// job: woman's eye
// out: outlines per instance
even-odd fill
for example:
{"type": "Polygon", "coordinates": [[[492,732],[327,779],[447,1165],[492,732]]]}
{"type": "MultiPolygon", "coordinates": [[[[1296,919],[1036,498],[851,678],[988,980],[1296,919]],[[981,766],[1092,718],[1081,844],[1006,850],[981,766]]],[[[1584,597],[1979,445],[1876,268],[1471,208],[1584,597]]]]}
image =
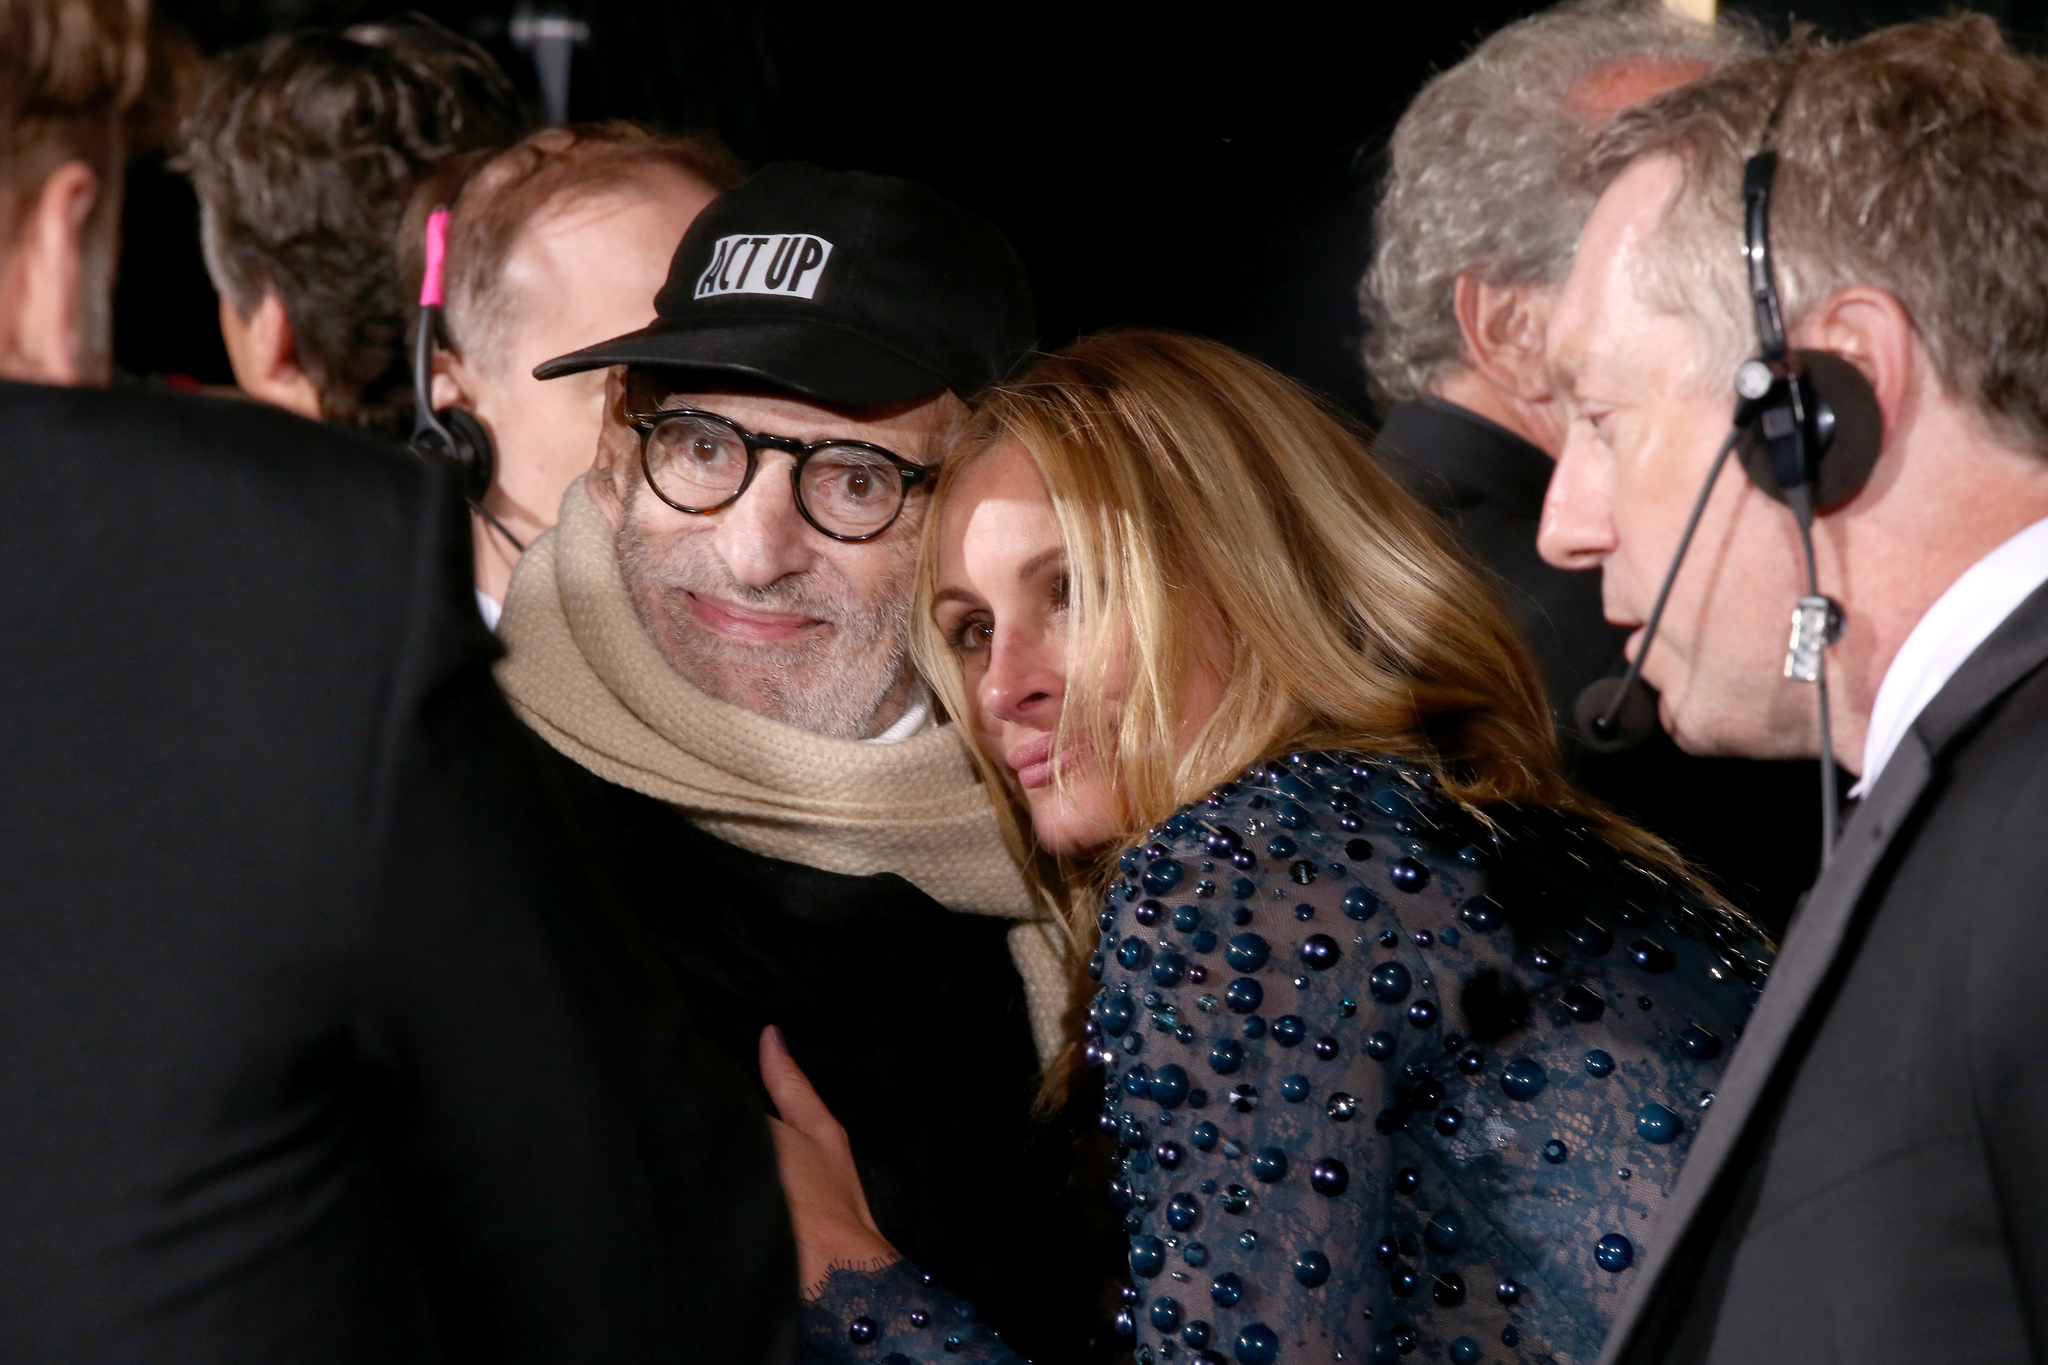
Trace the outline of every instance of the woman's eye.
{"type": "Polygon", "coordinates": [[[1067,574],[1063,573],[1056,576],[1050,584],[1050,598],[1055,606],[1065,606],[1068,602],[1070,591],[1070,579],[1067,574]]]}
{"type": "Polygon", "coordinates": [[[978,652],[989,647],[993,638],[993,624],[985,618],[971,618],[954,629],[949,642],[955,651],[962,654],[978,652]]]}

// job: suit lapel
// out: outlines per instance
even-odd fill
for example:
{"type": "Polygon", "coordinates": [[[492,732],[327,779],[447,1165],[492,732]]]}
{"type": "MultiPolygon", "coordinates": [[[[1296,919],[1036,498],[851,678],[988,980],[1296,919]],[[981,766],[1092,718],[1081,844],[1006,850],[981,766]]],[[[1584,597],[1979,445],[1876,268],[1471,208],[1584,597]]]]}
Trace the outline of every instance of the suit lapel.
{"type": "Polygon", "coordinates": [[[1926,791],[1936,759],[1984,710],[2048,658],[2048,587],[2031,595],[1969,659],[1917,719],[1884,768],[1877,784],[1848,819],[1832,860],[1797,915],[1756,1010],[1742,1036],[1666,1206],[1640,1276],[1611,1330],[1600,1365],[1615,1365],[1643,1345],[1653,1360],[1664,1344],[1634,1340],[1650,1305],[1664,1294],[1686,1294],[1688,1285],[1665,1282],[1675,1255],[1717,1185],[1784,1056],[1785,1049],[1834,964],[1871,877],[1926,791]]]}

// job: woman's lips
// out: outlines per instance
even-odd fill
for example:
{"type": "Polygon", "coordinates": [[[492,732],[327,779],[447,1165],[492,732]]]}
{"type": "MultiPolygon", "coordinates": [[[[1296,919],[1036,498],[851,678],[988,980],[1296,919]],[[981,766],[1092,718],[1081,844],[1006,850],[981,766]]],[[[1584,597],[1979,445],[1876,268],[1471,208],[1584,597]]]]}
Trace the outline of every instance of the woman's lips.
{"type": "Polygon", "coordinates": [[[1015,773],[1020,786],[1028,791],[1044,787],[1053,779],[1053,765],[1051,758],[1052,737],[1050,733],[1043,733],[1024,741],[1010,751],[1007,761],[1015,773]]]}

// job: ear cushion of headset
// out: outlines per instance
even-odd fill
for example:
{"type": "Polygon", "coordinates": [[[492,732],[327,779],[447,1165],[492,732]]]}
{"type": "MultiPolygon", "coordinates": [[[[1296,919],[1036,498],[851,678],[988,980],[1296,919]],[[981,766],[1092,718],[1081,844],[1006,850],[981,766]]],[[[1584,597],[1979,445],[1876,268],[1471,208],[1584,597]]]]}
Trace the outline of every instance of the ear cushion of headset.
{"type": "Polygon", "coordinates": [[[1823,351],[1799,352],[1813,394],[1831,417],[1831,437],[1820,460],[1815,507],[1822,512],[1846,503],[1855,497],[1868,482],[1884,441],[1883,417],[1873,389],[1861,371],[1839,354],[1823,351]]]}
{"type": "Polygon", "coordinates": [[[473,414],[465,409],[451,407],[438,410],[436,414],[450,433],[455,448],[449,453],[461,474],[461,484],[464,495],[474,501],[480,501],[492,482],[495,471],[494,451],[487,431],[473,414]]]}

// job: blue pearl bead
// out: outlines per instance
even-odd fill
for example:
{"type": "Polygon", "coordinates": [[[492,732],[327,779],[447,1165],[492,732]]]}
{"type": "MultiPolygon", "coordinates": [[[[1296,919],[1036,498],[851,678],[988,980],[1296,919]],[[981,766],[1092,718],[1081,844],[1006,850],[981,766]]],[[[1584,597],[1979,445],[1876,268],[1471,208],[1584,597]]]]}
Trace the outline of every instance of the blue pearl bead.
{"type": "Polygon", "coordinates": [[[1420,1178],[1419,1172],[1413,1167],[1404,1167],[1397,1172],[1394,1183],[1395,1191],[1402,1194],[1412,1194],[1419,1188],[1420,1178]]]}
{"type": "Polygon", "coordinates": [[[1239,1302],[1243,1294],[1243,1283],[1240,1277],[1234,1273],[1227,1272],[1214,1278],[1210,1292],[1212,1301],[1223,1307],[1231,1307],[1239,1302]]]}
{"type": "Polygon", "coordinates": [[[1160,986],[1172,986],[1178,984],[1186,973],[1187,967],[1186,958],[1175,949],[1161,949],[1151,968],[1151,976],[1154,983],[1160,986]]]}
{"type": "Polygon", "coordinates": [[[1640,969],[1652,973],[1662,973],[1670,970],[1676,965],[1674,956],[1670,950],[1654,940],[1643,938],[1631,942],[1629,946],[1629,957],[1640,969]]]}
{"type": "Polygon", "coordinates": [[[1636,1123],[1638,1134],[1644,1141],[1657,1145],[1669,1143],[1676,1138],[1683,1129],[1683,1122],[1679,1115],[1669,1108],[1659,1103],[1653,1103],[1643,1107],[1638,1113],[1636,1123]]]}
{"type": "Polygon", "coordinates": [[[1496,1287],[1496,1298],[1503,1306],[1512,1306],[1520,1300],[1524,1291],[1523,1286],[1511,1279],[1502,1279],[1496,1287]]]}
{"type": "Polygon", "coordinates": [[[1513,1059],[1504,1069],[1500,1081],[1502,1090],[1513,1099],[1531,1100],[1544,1089],[1547,1083],[1547,1076],[1541,1064],[1527,1057],[1513,1059]]]}
{"type": "Polygon", "coordinates": [[[1612,1073],[1615,1068],[1614,1059],[1605,1050],[1595,1049],[1588,1052],[1585,1059],[1585,1068],[1588,1074],[1597,1078],[1602,1078],[1612,1073]]]}
{"type": "Polygon", "coordinates": [[[1173,1110],[1186,1100],[1189,1090],[1189,1079],[1185,1070],[1177,1064],[1162,1065],[1151,1077],[1149,1088],[1149,1097],[1164,1108],[1173,1110]]]}
{"type": "Polygon", "coordinates": [[[1153,1328],[1170,1335],[1181,1327],[1182,1311],[1178,1301],[1171,1297],[1163,1296],[1154,1301],[1149,1312],[1149,1318],[1153,1328]]]}
{"type": "Polygon", "coordinates": [[[1311,1187],[1316,1193],[1327,1198],[1340,1196],[1348,1186],[1348,1168],[1337,1158],[1326,1157],[1316,1161],[1311,1170],[1310,1181],[1311,1187]]]}
{"type": "Polygon", "coordinates": [[[1680,1045],[1688,1056],[1697,1060],[1712,1060],[1720,1056],[1724,1045],[1717,1035],[1695,1023],[1687,1026],[1680,1034],[1680,1045]]]}
{"type": "Polygon", "coordinates": [[[1241,1068],[1245,1056],[1242,1044],[1232,1039],[1225,1038],[1214,1041],[1208,1056],[1208,1063],[1212,1070],[1219,1074],[1232,1074],[1241,1068]]]}
{"type": "Polygon", "coordinates": [[[1144,1097],[1149,1093],[1150,1081],[1149,1069],[1143,1064],[1137,1064],[1125,1072],[1122,1079],[1122,1085],[1126,1094],[1134,1098],[1144,1097]]]}
{"type": "Polygon", "coordinates": [[[1165,1261],[1165,1249],[1163,1241],[1157,1236],[1146,1234],[1132,1237],[1129,1261],[1133,1273],[1141,1278],[1153,1278],[1162,1272],[1165,1261]]]}
{"type": "Polygon", "coordinates": [[[1375,894],[1362,885],[1355,885],[1347,891],[1341,903],[1342,912],[1348,917],[1360,921],[1368,919],[1380,910],[1380,902],[1375,894]]]}
{"type": "Polygon", "coordinates": [[[1119,1120],[1120,1142],[1123,1147],[1134,1149],[1149,1145],[1149,1139],[1144,1126],[1133,1114],[1126,1112],[1121,1115],[1119,1120]]]}
{"type": "Polygon", "coordinates": [[[1408,1013],[1409,1022],[1416,1028],[1428,1028],[1436,1022],[1438,1012],[1435,1003],[1427,999],[1418,999],[1409,1006],[1408,1013]]]}
{"type": "Polygon", "coordinates": [[[872,1343],[880,1333],[874,1320],[865,1316],[854,1318],[849,1328],[849,1336],[856,1345],[866,1345],[872,1343]]]}
{"type": "Polygon", "coordinates": [[[1179,1192],[1169,1200],[1165,1214],[1168,1224],[1177,1231],[1186,1231],[1194,1227],[1199,1220],[1200,1214],[1199,1202],[1191,1195],[1179,1192]]]}
{"type": "Polygon", "coordinates": [[[1272,1032],[1276,1041],[1283,1046],[1291,1047],[1299,1043],[1306,1036],[1306,1023],[1298,1016],[1287,1013],[1272,1023],[1272,1032]]]}
{"type": "Polygon", "coordinates": [[[1284,1178],[1288,1169],[1288,1156],[1280,1147],[1268,1146],[1259,1149],[1253,1156],[1251,1167],[1254,1177],[1263,1183],[1274,1183],[1284,1178]]]}
{"type": "Polygon", "coordinates": [[[1384,1031],[1377,1031],[1368,1037],[1365,1047],[1368,1056],[1377,1061],[1384,1061],[1391,1057],[1395,1049],[1395,1041],[1392,1035],[1384,1031]]]}
{"type": "Polygon", "coordinates": [[[928,1325],[930,1320],[929,1314],[921,1309],[912,1309],[907,1317],[914,1328],[922,1329],[928,1325]]]}
{"type": "Polygon", "coordinates": [[[1457,1059],[1457,1068],[1462,1075],[1473,1076],[1484,1070],[1484,1056],[1476,1049],[1466,1049],[1457,1059]]]}
{"type": "Polygon", "coordinates": [[[1433,1120],[1433,1125],[1439,1133],[1445,1136],[1454,1136],[1462,1126],[1463,1117],[1461,1110],[1455,1107],[1446,1107],[1436,1114],[1433,1120]]]}
{"type": "Polygon", "coordinates": [[[1245,1018],[1242,1027],[1242,1033],[1245,1038],[1255,1040],[1263,1037],[1266,1031],[1265,1021],[1257,1015],[1252,1015],[1245,1018]]]}
{"type": "Polygon", "coordinates": [[[1398,1262],[1389,1269],[1389,1287],[1395,1296],[1405,1298],[1411,1296],[1419,1286],[1421,1279],[1413,1267],[1398,1262]]]}
{"type": "Polygon", "coordinates": [[[1544,1144],[1541,1150],[1541,1154],[1544,1160],[1551,1164],[1562,1164],[1568,1159],[1569,1149],[1563,1141],[1556,1139],[1552,1139],[1544,1144]]]}
{"type": "Polygon", "coordinates": [[[1148,899],[1140,902],[1134,911],[1134,917],[1140,925],[1147,927],[1155,927],[1163,915],[1165,907],[1157,900],[1148,899]]]}
{"type": "Polygon", "coordinates": [[[1339,1091],[1331,1093],[1326,1103],[1326,1111],[1331,1119],[1338,1122],[1348,1122],[1357,1114],[1359,1106],[1358,1101],[1348,1093],[1339,1091]]]}
{"type": "Polygon", "coordinates": [[[1632,1266],[1635,1248],[1629,1238],[1619,1233],[1610,1233],[1600,1238],[1595,1247],[1595,1259],[1600,1268],[1611,1273],[1618,1273],[1632,1266]]]}
{"type": "Polygon", "coordinates": [[[1310,1084],[1305,1076],[1294,1074],[1283,1078],[1281,1084],[1282,1098],[1291,1103],[1297,1103],[1306,1099],[1310,1093],[1310,1084]]]}
{"type": "Polygon", "coordinates": [[[1184,868],[1176,859],[1161,857],[1148,864],[1143,874],[1142,883],[1145,891],[1152,896],[1166,896],[1183,880],[1184,868]]]}
{"type": "Polygon", "coordinates": [[[1201,917],[1198,908],[1192,905],[1182,905],[1173,912],[1173,925],[1176,930],[1183,932],[1192,931],[1199,927],[1201,917]]]}
{"type": "Polygon", "coordinates": [[[1605,954],[1612,945],[1613,939],[1612,932],[1590,918],[1568,932],[1575,946],[1582,952],[1591,957],[1599,957],[1605,954]]]}
{"type": "Polygon", "coordinates": [[[1138,871],[1142,863],[1142,853],[1136,849],[1128,849],[1119,854],[1118,865],[1124,873],[1134,873],[1138,871]]]}
{"type": "Polygon", "coordinates": [[[1561,1003],[1574,1019],[1583,1024],[1598,1021],[1604,1013],[1605,1004],[1600,995],[1581,983],[1568,989],[1561,998],[1561,1003]]]}
{"type": "Polygon", "coordinates": [[[1553,973],[1562,970],[1563,958],[1546,948],[1538,948],[1532,951],[1530,961],[1538,972],[1553,973]]]}
{"type": "Polygon", "coordinates": [[[1342,955],[1340,947],[1330,935],[1317,933],[1309,936],[1300,944],[1299,957],[1305,966],[1318,971],[1327,970],[1337,964],[1342,955]]]}
{"type": "Polygon", "coordinates": [[[1472,930],[1484,933],[1498,928],[1501,922],[1499,907],[1487,897],[1481,896],[1468,901],[1460,913],[1460,919],[1472,930]]]}
{"type": "Polygon", "coordinates": [[[1293,840],[1284,835],[1275,835],[1267,844],[1267,856],[1277,860],[1291,858],[1297,851],[1297,846],[1293,840]]]}
{"type": "Polygon", "coordinates": [[[1340,1049],[1337,1040],[1333,1037],[1326,1036],[1317,1040],[1313,1046],[1313,1050],[1318,1059],[1326,1061],[1334,1059],[1339,1053],[1340,1049]]]}
{"type": "Polygon", "coordinates": [[[1449,1348],[1450,1357],[1454,1365],[1478,1365],[1483,1360],[1482,1349],[1471,1337],[1460,1336],[1452,1341],[1449,1348]]]}
{"type": "Polygon", "coordinates": [[[1275,812],[1275,819],[1281,826],[1291,829],[1301,829],[1309,823],[1309,815],[1297,802],[1287,801],[1280,803],[1275,812]]]}
{"type": "Polygon", "coordinates": [[[1385,1004],[1395,1004],[1405,999],[1412,985],[1412,976],[1406,967],[1399,962],[1389,961],[1376,964],[1369,977],[1369,989],[1375,1000],[1385,1004]]]}
{"type": "Polygon", "coordinates": [[[1154,1150],[1154,1156],[1161,1169],[1170,1171],[1178,1168],[1185,1158],[1185,1152],[1179,1143],[1168,1140],[1159,1143],[1154,1150]]]}
{"type": "Polygon", "coordinates": [[[1456,1251],[1462,1244],[1466,1233],[1466,1226],[1461,1214],[1457,1210],[1449,1208],[1436,1211],[1430,1217],[1425,1229],[1425,1240],[1431,1249],[1441,1254],[1449,1254],[1456,1251]]]}
{"type": "Polygon", "coordinates": [[[1135,1018],[1136,1006],[1129,996],[1120,994],[1106,994],[1098,997],[1097,1020],[1104,1032],[1112,1037],[1123,1035],[1135,1018]]]}
{"type": "Polygon", "coordinates": [[[1263,1000],[1263,987],[1259,982],[1247,977],[1240,977],[1231,982],[1225,991],[1225,1003],[1233,1013],[1248,1014],[1258,1009],[1263,1000]]]}
{"type": "Polygon", "coordinates": [[[1211,1339],[1212,1328],[1207,1320],[1190,1320],[1182,1330],[1182,1341],[1190,1348],[1199,1349],[1207,1346],[1211,1339]]]}
{"type": "Polygon", "coordinates": [[[1235,1355],[1241,1365],[1268,1365],[1277,1360],[1279,1352],[1279,1340],[1277,1334],[1262,1323],[1254,1322],[1243,1327],[1236,1344],[1235,1355]]]}
{"type": "Polygon", "coordinates": [[[1198,1123],[1190,1132],[1189,1139],[1198,1150],[1207,1151],[1213,1150],[1219,1141],[1219,1131],[1213,1123],[1206,1121],[1198,1123]]]}
{"type": "Polygon", "coordinates": [[[1466,1285],[1461,1275],[1453,1271],[1443,1271],[1436,1276],[1432,1286],[1432,1297],[1439,1306],[1454,1307],[1461,1305],[1466,1297],[1466,1285]]]}
{"type": "Polygon", "coordinates": [[[1521,1338],[1518,1328],[1511,1323],[1502,1329],[1500,1336],[1502,1344],[1512,1349],[1520,1344],[1521,1338]]]}
{"type": "Polygon", "coordinates": [[[1185,1263],[1194,1268],[1200,1268],[1206,1265],[1208,1258],[1208,1250],[1204,1244],[1196,1241],[1191,1241],[1183,1248],[1182,1255],[1185,1263]]]}
{"type": "Polygon", "coordinates": [[[1270,956],[1270,945],[1261,935],[1247,932],[1236,935],[1230,939],[1225,951],[1226,959],[1234,969],[1244,972],[1256,971],[1267,963],[1270,956]]]}
{"type": "Polygon", "coordinates": [[[1256,895],[1256,887],[1249,879],[1240,877],[1233,880],[1231,891],[1233,898],[1240,900],[1246,900],[1256,895]]]}
{"type": "Polygon", "coordinates": [[[1316,1287],[1326,1282],[1330,1276],[1331,1268],[1328,1258],[1319,1250],[1310,1249],[1299,1253],[1294,1263],[1294,1275],[1298,1282],[1307,1287],[1316,1287]]]}
{"type": "Polygon", "coordinates": [[[1118,962],[1128,970],[1135,971],[1141,969],[1149,962],[1151,955],[1151,948],[1141,939],[1134,937],[1124,939],[1117,952],[1118,962]]]}
{"type": "Polygon", "coordinates": [[[1213,931],[1202,930],[1193,934],[1189,940],[1189,947],[1198,954],[1206,954],[1214,951],[1218,941],[1217,936],[1213,931]]]}
{"type": "Polygon", "coordinates": [[[1389,878],[1397,889],[1411,894],[1419,892],[1428,885],[1430,875],[1427,867],[1415,858],[1404,856],[1392,861],[1388,867],[1389,878]]]}

